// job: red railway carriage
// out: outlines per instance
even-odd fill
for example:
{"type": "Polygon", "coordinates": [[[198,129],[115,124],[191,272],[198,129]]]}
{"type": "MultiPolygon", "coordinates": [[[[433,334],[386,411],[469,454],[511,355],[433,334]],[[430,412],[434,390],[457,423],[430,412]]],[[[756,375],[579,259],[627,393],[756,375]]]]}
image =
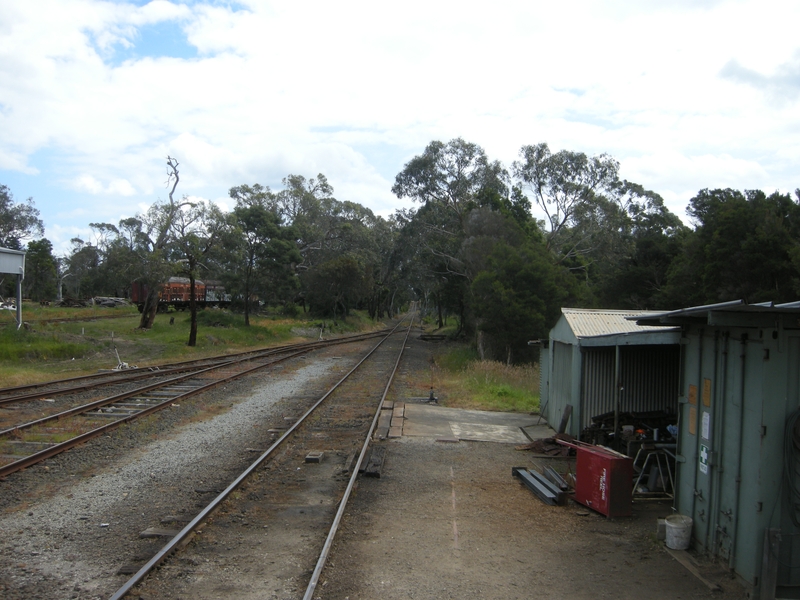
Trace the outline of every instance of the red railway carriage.
{"type": "MultiPolygon", "coordinates": [[[[181,277],[171,277],[161,288],[158,295],[159,301],[159,311],[166,312],[170,306],[177,310],[186,310],[190,304],[191,292],[190,279],[181,277]]],[[[221,283],[216,281],[206,283],[200,280],[195,280],[195,301],[201,309],[207,306],[226,306],[229,300],[221,283]]],[[[148,293],[148,287],[135,281],[132,285],[131,296],[132,302],[136,303],[141,313],[148,293]]]]}

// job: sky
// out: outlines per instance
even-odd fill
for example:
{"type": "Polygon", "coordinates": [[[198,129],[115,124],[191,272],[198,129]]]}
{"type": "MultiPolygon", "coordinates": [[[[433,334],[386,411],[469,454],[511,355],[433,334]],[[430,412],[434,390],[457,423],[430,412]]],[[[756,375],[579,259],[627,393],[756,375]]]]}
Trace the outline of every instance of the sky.
{"type": "Polygon", "coordinates": [[[166,156],[178,159],[181,179],[175,195],[212,200],[228,211],[233,207],[227,191],[235,185],[260,183],[277,191],[286,175],[327,176],[337,199],[358,202],[385,216],[411,204],[390,193],[396,174],[431,141],[463,137],[509,168],[523,145],[547,142],[552,149],[611,155],[621,163],[621,176],[661,194],[670,209],[686,220],[685,208],[699,189],[724,187],[792,192],[800,186],[800,45],[796,33],[800,3],[793,0],[676,0],[470,1],[405,0],[401,3],[328,1],[2,0],[0,4],[0,183],[10,188],[17,203],[32,197],[57,255],[66,253],[74,236],[92,242],[90,223],[113,223],[143,212],[157,200],[167,198],[166,156]]]}

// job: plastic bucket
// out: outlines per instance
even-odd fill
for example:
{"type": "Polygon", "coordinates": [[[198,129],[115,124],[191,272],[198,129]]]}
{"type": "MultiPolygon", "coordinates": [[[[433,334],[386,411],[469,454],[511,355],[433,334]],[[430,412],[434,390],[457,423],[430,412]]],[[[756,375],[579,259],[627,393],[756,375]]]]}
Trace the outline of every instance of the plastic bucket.
{"type": "Polygon", "coordinates": [[[690,543],[693,521],[690,517],[678,514],[673,514],[665,518],[666,526],[666,544],[668,548],[676,550],[684,550],[688,548],[690,543]]]}

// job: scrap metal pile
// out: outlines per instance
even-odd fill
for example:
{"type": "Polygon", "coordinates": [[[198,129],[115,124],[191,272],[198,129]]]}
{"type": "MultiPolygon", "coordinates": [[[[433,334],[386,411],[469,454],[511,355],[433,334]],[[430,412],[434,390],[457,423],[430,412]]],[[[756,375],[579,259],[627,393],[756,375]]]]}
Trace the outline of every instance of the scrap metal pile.
{"type": "Polygon", "coordinates": [[[641,440],[668,441],[672,440],[677,431],[675,424],[677,419],[676,415],[661,411],[635,412],[623,412],[618,414],[618,435],[619,439],[615,439],[615,414],[613,411],[592,417],[592,424],[584,428],[580,436],[581,441],[597,445],[607,446],[626,452],[628,442],[641,440]]]}
{"type": "Polygon", "coordinates": [[[549,438],[538,439],[526,444],[519,445],[515,447],[516,450],[529,451],[539,454],[555,457],[559,456],[563,457],[574,456],[575,452],[573,448],[559,444],[557,440],[561,440],[569,442],[574,442],[576,438],[564,433],[559,433],[554,436],[549,438]]]}

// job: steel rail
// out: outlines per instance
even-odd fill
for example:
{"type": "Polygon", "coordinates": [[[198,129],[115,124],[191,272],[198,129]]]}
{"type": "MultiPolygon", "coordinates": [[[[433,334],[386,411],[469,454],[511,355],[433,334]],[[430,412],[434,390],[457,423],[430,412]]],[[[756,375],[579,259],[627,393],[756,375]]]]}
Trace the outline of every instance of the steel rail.
{"type": "MultiPolygon", "coordinates": [[[[77,406],[67,410],[32,421],[18,425],[0,432],[1,437],[66,417],[88,412],[94,409],[103,407],[129,398],[191,379],[208,372],[224,368],[237,363],[251,360],[251,358],[241,358],[236,360],[221,363],[175,377],[98,400],[77,406]]],[[[304,353],[310,350],[303,350],[304,353]]]]}
{"type": "Polygon", "coordinates": [[[369,446],[373,434],[381,413],[386,397],[391,386],[400,363],[413,323],[413,317],[408,329],[393,369],[389,377],[367,435],[343,496],[339,502],[339,507],[308,585],[303,600],[313,600],[313,595],[326,562],[352,490],[358,477],[360,468],[369,446]]]}
{"type": "Polygon", "coordinates": [[[155,375],[172,370],[187,367],[193,364],[231,359],[237,357],[268,352],[272,353],[292,350],[309,346],[318,347],[323,347],[358,341],[387,334],[385,330],[363,334],[359,334],[326,340],[255,349],[241,352],[150,366],[116,372],[110,372],[96,373],[46,382],[4,388],[0,388],[0,395],[5,395],[9,393],[89,380],[103,378],[108,379],[92,386],[80,386],[57,389],[44,389],[39,393],[33,393],[17,396],[0,398],[0,404],[4,404],[36,398],[46,395],[62,395],[73,391],[117,383],[121,383],[155,375]]]}
{"type": "Polygon", "coordinates": [[[272,455],[305,420],[347,379],[395,332],[402,322],[402,320],[385,336],[346,374],[321,397],[282,435],[223,491],[216,497],[135,574],[120,588],[111,596],[109,600],[119,600],[124,597],[152,570],[162,562],[188,538],[200,524],[204,522],[222,503],[235,490],[268,458],[272,455]]]}
{"type": "Polygon", "coordinates": [[[302,350],[262,365],[258,365],[227,377],[172,397],[158,404],[153,405],[134,414],[127,415],[122,418],[85,433],[19,460],[0,467],[0,479],[22,469],[27,468],[72,448],[116,428],[125,423],[141,417],[146,416],[172,405],[175,401],[195,395],[253,372],[309,352],[312,350],[302,350]]]}

